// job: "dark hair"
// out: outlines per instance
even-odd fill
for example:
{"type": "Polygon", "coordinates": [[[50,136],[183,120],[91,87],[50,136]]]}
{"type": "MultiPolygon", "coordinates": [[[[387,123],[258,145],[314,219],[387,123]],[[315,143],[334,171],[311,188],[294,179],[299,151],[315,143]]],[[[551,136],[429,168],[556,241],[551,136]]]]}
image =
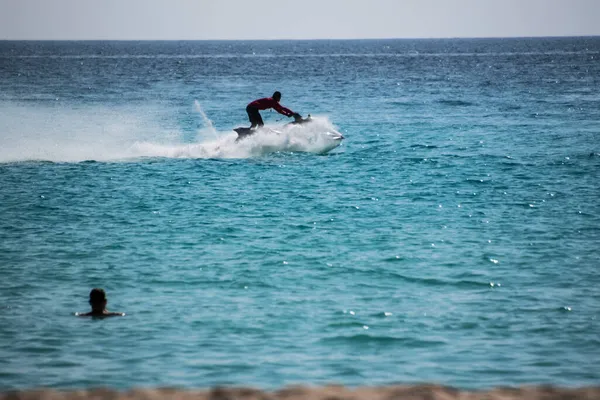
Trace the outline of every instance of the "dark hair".
{"type": "Polygon", "coordinates": [[[281,99],[281,93],[279,91],[275,91],[273,94],[272,98],[277,99],[281,99]]]}
{"type": "Polygon", "coordinates": [[[90,303],[94,303],[95,304],[100,303],[106,301],[106,295],[104,290],[100,288],[96,288],[92,289],[89,296],[90,298],[90,303]]]}

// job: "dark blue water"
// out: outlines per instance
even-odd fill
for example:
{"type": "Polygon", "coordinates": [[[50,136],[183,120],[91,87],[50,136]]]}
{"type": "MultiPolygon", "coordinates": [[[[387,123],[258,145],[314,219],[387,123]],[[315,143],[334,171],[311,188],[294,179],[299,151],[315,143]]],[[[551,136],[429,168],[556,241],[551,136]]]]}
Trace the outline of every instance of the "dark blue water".
{"type": "Polygon", "coordinates": [[[210,42],[0,42],[0,389],[47,387],[209,386],[223,384],[276,388],[292,383],[364,385],[434,381],[468,389],[539,382],[573,386],[599,383],[600,375],[600,277],[598,271],[600,232],[600,38],[529,39],[210,42]],[[245,104],[270,93],[283,91],[282,105],[317,119],[316,128],[281,133],[287,119],[273,112],[262,112],[268,126],[279,132],[236,143],[232,127],[246,125],[245,104]],[[87,295],[92,287],[106,288],[110,310],[127,312],[127,317],[92,321],[72,314],[88,310],[87,295]],[[347,137],[340,147],[330,146],[324,133],[335,130],[347,137]]]}

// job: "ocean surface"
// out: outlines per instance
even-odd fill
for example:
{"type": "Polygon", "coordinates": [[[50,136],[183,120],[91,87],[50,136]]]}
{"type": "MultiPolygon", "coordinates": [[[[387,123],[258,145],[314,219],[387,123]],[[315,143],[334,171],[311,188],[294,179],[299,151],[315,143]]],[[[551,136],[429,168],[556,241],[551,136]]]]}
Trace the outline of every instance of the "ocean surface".
{"type": "MultiPolygon", "coordinates": [[[[373,385],[432,382],[472,389],[524,384],[591,385],[600,381],[600,37],[581,38],[321,41],[111,42],[0,42],[0,390],[46,387],[59,388],[203,387],[229,385],[274,389],[293,384],[373,385]],[[319,122],[322,130],[258,136],[236,143],[232,127],[249,126],[244,106],[253,99],[271,95],[275,89],[283,93],[282,104],[319,122]],[[73,316],[89,310],[88,293],[94,286],[106,289],[109,310],[126,312],[123,318],[93,319],[73,316]],[[337,129],[347,138],[335,149],[326,147],[321,132],[337,129]]],[[[266,125],[280,132],[288,119],[272,111],[262,112],[266,125]]]]}

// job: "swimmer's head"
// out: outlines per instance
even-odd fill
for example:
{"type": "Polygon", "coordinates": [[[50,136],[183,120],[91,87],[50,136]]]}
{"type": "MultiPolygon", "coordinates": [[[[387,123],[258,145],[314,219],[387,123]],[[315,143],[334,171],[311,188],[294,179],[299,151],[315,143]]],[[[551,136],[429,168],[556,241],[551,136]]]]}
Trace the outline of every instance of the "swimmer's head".
{"type": "Polygon", "coordinates": [[[89,297],[89,302],[92,308],[92,309],[96,309],[103,310],[105,307],[107,303],[106,295],[104,290],[100,288],[95,288],[91,290],[89,297]]]}

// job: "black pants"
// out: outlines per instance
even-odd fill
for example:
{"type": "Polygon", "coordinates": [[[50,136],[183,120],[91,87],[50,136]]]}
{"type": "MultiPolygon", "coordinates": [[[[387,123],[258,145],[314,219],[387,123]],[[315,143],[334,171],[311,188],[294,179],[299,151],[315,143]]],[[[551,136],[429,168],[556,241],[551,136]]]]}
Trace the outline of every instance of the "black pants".
{"type": "Polygon", "coordinates": [[[246,110],[248,114],[251,125],[251,129],[257,126],[261,127],[265,124],[264,123],[258,109],[254,107],[248,106],[247,106],[246,110]]]}

